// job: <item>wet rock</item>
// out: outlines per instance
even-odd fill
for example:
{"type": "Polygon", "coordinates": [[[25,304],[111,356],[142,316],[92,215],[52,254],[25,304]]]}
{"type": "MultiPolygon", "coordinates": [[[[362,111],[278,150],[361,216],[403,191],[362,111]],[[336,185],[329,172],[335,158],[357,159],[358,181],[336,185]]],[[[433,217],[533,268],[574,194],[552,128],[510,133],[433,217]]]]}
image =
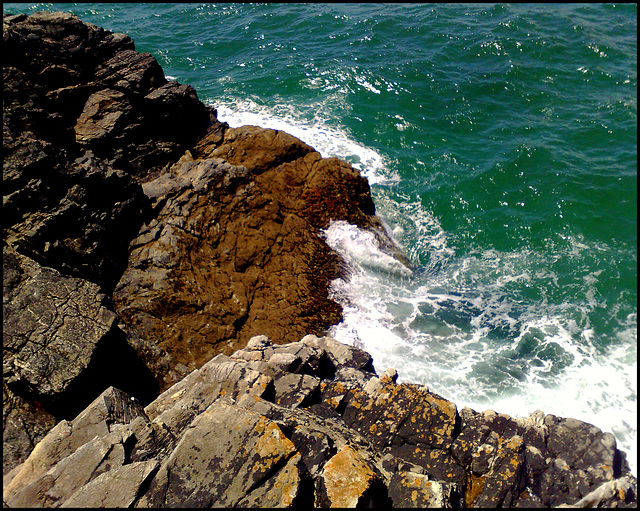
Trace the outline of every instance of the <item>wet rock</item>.
{"type": "MultiPolygon", "coordinates": [[[[210,157],[220,157],[234,165],[241,165],[252,170],[256,174],[260,174],[271,168],[275,168],[286,162],[293,162],[316,150],[298,139],[282,131],[262,128],[253,126],[243,126],[238,128],[230,128],[225,131],[222,143],[206,155],[210,157]]],[[[199,154],[195,153],[199,158],[207,153],[203,152],[199,154]]]]}

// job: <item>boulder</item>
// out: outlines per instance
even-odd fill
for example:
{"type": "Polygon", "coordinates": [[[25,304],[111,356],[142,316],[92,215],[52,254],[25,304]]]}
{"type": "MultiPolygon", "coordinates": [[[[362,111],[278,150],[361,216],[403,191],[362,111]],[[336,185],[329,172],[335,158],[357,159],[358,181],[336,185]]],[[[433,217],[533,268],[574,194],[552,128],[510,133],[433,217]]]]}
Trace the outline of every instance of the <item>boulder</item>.
{"type": "Polygon", "coordinates": [[[3,252],[3,358],[4,380],[8,386],[36,394],[41,398],[51,398],[65,392],[72,381],[86,370],[99,343],[105,339],[113,327],[116,317],[114,313],[103,306],[104,296],[97,285],[81,279],[65,277],[52,269],[40,266],[34,261],[5,246],[3,252]]]}
{"type": "MultiPolygon", "coordinates": [[[[387,237],[375,213],[367,182],[356,169],[336,159],[325,159],[304,143],[280,131],[246,126],[227,130],[218,138],[209,137],[161,175],[144,183],[143,188],[157,214],[143,226],[131,245],[128,267],[114,292],[116,311],[129,328],[169,353],[175,362],[190,368],[197,368],[216,353],[230,354],[254,335],[264,334],[284,342],[291,342],[309,333],[320,335],[340,319],[341,307],[328,298],[327,290],[331,281],[343,274],[341,261],[318,235],[318,230],[333,219],[356,222],[363,226],[379,226],[380,237],[387,237]],[[341,206],[330,207],[324,201],[334,193],[339,193],[341,206]],[[322,221],[316,214],[324,211],[322,221]]],[[[174,381],[168,373],[157,375],[167,386],[174,381]]]]}

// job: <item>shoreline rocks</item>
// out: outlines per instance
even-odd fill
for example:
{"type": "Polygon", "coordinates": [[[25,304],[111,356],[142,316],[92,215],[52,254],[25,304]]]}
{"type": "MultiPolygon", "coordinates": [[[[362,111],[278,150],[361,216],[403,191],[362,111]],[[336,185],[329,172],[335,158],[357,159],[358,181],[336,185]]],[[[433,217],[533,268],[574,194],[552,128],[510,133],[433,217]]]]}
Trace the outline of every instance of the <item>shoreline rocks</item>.
{"type": "Polygon", "coordinates": [[[144,409],[124,392],[110,387],[74,420],[60,422],[5,482],[3,498],[9,507],[126,507],[288,507],[295,506],[336,507],[382,506],[393,507],[507,507],[606,506],[627,507],[636,506],[636,483],[612,435],[583,422],[536,412],[527,418],[515,419],[489,410],[479,413],[467,408],[458,411],[456,405],[418,385],[395,383],[395,369],[376,376],[368,353],[329,338],[308,335],[298,342],[274,345],[266,336],[257,336],[230,356],[219,354],[159,396],[144,409]]]}
{"type": "Polygon", "coordinates": [[[376,375],[370,354],[323,336],[327,328],[341,320],[341,307],[327,297],[329,282],[345,275],[344,264],[317,233],[332,221],[344,221],[370,231],[388,254],[410,268],[377,217],[367,181],[349,163],[327,157],[283,131],[250,126],[231,128],[217,120],[215,110],[201,103],[194,88],[168,80],[152,55],[137,52],[129,36],[109,32],[66,13],[3,16],[4,67],[3,150],[3,504],[12,507],[175,506],[435,506],[444,507],[592,505],[635,506],[637,485],[613,437],[583,422],[538,413],[520,420],[490,411],[457,410],[456,405],[418,385],[397,384],[395,369],[376,375]]]}

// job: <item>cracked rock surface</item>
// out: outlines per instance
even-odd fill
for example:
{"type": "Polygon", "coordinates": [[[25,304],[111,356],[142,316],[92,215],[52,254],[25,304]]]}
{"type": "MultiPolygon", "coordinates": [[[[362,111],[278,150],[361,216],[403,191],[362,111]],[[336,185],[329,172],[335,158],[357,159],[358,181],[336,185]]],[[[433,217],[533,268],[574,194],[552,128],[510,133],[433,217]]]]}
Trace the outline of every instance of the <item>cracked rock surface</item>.
{"type": "Polygon", "coordinates": [[[465,408],[459,412],[454,404],[420,386],[395,383],[395,369],[376,376],[367,353],[329,338],[308,335],[298,342],[275,346],[265,335],[252,338],[245,347],[228,356],[221,353],[160,395],[144,409],[120,390],[109,388],[73,421],[59,423],[41,442],[4,488],[4,501],[10,506],[73,507],[77,506],[194,507],[358,507],[374,505],[388,507],[554,507],[574,504],[625,507],[636,506],[635,481],[612,436],[586,423],[537,412],[521,420],[488,410],[482,413],[465,408]]]}

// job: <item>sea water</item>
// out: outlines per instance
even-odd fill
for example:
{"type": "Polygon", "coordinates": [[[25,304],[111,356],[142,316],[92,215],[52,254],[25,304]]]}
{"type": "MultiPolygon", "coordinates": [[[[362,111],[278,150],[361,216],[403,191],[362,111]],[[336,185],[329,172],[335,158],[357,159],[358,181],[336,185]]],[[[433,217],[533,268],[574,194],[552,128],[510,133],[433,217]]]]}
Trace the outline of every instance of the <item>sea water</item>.
{"type": "Polygon", "coordinates": [[[368,178],[379,216],[415,266],[411,271],[380,250],[371,235],[339,220],[319,234],[348,261],[349,278],[332,282],[330,293],[344,307],[344,320],[329,332],[338,339],[370,351],[377,371],[395,366],[401,382],[418,382],[461,406],[525,416],[537,409],[590,422],[615,435],[636,473],[637,409],[637,6],[633,4],[123,4],[4,4],[4,13],[64,10],[107,29],[130,34],[138,50],[153,53],[169,78],[194,86],[201,100],[216,107],[220,118],[233,126],[250,124],[284,130],[316,148],[323,156],[337,156],[351,162],[368,178]]]}

